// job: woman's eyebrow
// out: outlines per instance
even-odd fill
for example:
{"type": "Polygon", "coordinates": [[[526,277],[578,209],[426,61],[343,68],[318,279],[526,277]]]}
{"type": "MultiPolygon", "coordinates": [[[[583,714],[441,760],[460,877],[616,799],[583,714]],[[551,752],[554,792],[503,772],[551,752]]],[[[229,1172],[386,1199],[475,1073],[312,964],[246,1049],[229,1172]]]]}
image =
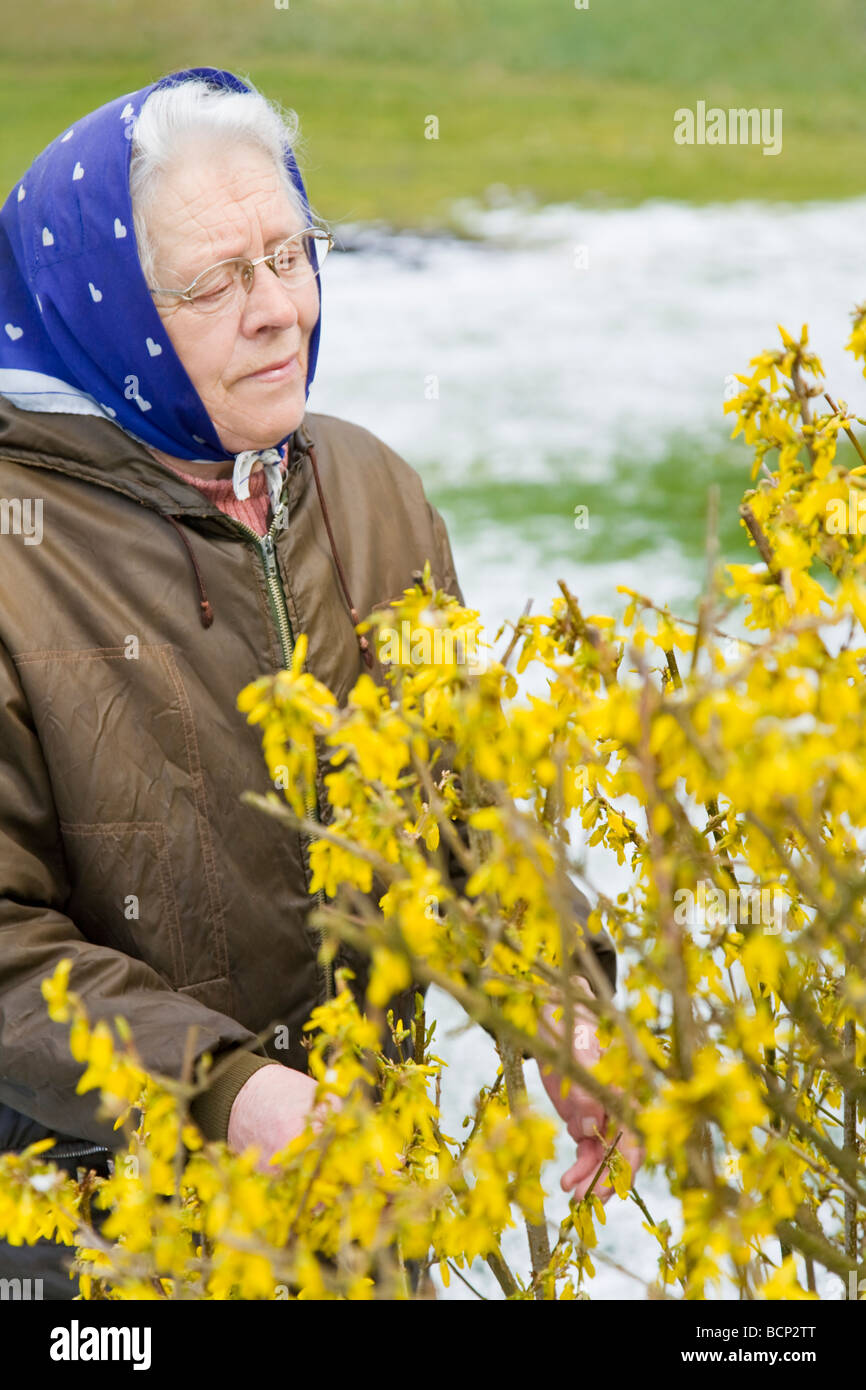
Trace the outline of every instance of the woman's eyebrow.
{"type": "MultiPolygon", "coordinates": [[[[268,254],[268,250],[277,247],[290,237],[302,231],[305,227],[292,224],[287,230],[284,223],[284,228],[270,237],[264,242],[265,254],[268,254]]],[[[211,266],[227,260],[242,258],[249,258],[246,251],[226,250],[221,254],[215,254],[206,263],[202,262],[193,274],[197,275],[211,266]]]]}
{"type": "MultiPolygon", "coordinates": [[[[184,279],[186,284],[192,283],[200,274],[214,266],[228,260],[248,258],[245,252],[227,252],[215,256],[206,263],[199,264],[197,268],[184,279]]],[[[304,230],[304,226],[299,226],[293,222],[289,230],[281,230],[270,237],[264,242],[265,250],[264,254],[268,254],[290,237],[304,230]]],[[[184,278],[181,274],[178,278],[184,278]]]]}
{"type": "Polygon", "coordinates": [[[280,233],[266,242],[264,246],[275,245],[279,245],[290,237],[299,233],[305,229],[304,226],[300,226],[293,224],[290,230],[280,233]]]}
{"type": "MultiPolygon", "coordinates": [[[[290,237],[304,230],[304,227],[293,224],[287,229],[283,229],[265,240],[264,245],[266,255],[269,248],[272,249],[280,245],[290,237]]],[[[222,259],[233,259],[247,256],[248,252],[236,252],[219,258],[222,259]]]]}

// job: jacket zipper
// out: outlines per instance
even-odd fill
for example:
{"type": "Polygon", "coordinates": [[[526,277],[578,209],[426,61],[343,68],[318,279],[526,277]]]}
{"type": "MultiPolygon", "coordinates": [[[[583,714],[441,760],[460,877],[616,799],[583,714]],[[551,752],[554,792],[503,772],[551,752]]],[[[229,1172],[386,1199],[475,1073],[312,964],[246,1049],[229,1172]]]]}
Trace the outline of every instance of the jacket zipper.
{"type": "MultiPolygon", "coordinates": [[[[266,535],[262,537],[245,523],[233,518],[226,518],[252,538],[261,557],[267,584],[276,617],[276,624],[280,639],[285,668],[291,668],[294,645],[285,596],[276,559],[274,538],[276,530],[281,529],[287,501],[283,494],[266,535]]],[[[310,818],[320,821],[319,807],[316,789],[305,794],[306,809],[310,818]]],[[[323,967],[325,983],[326,999],[333,997],[333,970],[331,962],[326,962],[323,967]]],[[[314,896],[318,907],[323,906],[323,893],[320,888],[314,896]]],[[[320,951],[324,944],[324,933],[320,927],[319,934],[320,951]]],[[[284,485],[284,492],[288,485],[288,477],[284,485]]],[[[306,839],[308,847],[311,839],[307,835],[306,839]]]]}
{"type": "Polygon", "coordinates": [[[91,1144],[87,1145],[79,1145],[68,1149],[61,1144],[46,1152],[51,1155],[55,1155],[64,1158],[90,1156],[94,1154],[110,1154],[111,1151],[103,1146],[99,1146],[91,1144]]]}
{"type": "MultiPolygon", "coordinates": [[[[87,1158],[100,1155],[111,1176],[113,1175],[114,1167],[114,1160],[110,1150],[104,1147],[91,1144],[79,1144],[67,1149],[63,1144],[58,1144],[52,1149],[46,1151],[44,1156],[47,1161],[55,1160],[61,1164],[66,1160],[87,1158]]],[[[75,1167],[82,1167],[80,1163],[75,1167]]]]}

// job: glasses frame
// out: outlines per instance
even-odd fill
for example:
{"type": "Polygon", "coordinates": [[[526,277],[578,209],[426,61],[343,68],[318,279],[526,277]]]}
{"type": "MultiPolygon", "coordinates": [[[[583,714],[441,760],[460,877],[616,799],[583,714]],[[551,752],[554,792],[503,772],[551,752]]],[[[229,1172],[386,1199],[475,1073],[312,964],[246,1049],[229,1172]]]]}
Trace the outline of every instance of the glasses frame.
{"type": "MultiPolygon", "coordinates": [[[[185,290],[169,289],[158,287],[149,287],[151,295],[160,294],[170,294],[195,306],[195,300],[192,293],[197,283],[213,271],[225,265],[236,264],[241,265],[243,287],[248,295],[254,282],[255,268],[261,264],[267,265],[277,278],[282,279],[276,268],[276,260],[285,247],[298,238],[312,234],[315,241],[328,240],[327,252],[334,248],[335,243],[334,238],[325,228],[310,226],[288,236],[273,252],[253,260],[245,257],[230,257],[215,263],[199,273],[185,290]]],[[[318,276],[321,265],[313,269],[311,262],[312,279],[318,276]]]]}

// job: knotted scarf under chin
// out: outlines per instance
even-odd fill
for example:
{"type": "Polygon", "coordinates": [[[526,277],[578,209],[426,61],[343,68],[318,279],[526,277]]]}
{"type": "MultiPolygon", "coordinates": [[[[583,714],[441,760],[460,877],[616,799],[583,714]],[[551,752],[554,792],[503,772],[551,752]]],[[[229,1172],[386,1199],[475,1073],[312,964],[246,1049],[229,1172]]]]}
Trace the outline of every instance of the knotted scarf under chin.
{"type": "Polygon", "coordinates": [[[250,477],[257,472],[264,469],[272,507],[276,511],[281,493],[283,480],[281,472],[282,452],[277,447],[263,450],[249,450],[239,453],[236,457],[232,476],[233,488],[236,497],[242,501],[248,500],[250,493],[250,477]]]}

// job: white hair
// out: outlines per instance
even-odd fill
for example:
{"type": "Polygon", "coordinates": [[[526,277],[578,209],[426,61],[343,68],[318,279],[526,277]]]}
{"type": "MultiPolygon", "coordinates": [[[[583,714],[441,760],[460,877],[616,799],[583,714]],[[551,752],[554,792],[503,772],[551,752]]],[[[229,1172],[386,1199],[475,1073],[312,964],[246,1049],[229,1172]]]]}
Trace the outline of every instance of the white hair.
{"type": "Polygon", "coordinates": [[[130,191],[138,253],[145,280],[151,284],[155,273],[156,249],[148,227],[149,214],[159,198],[161,179],[190,155],[190,147],[204,141],[223,150],[228,146],[259,148],[272,158],[297,218],[307,220],[302,199],[283,161],[289,148],[296,154],[300,143],[298,114],[271,101],[255,89],[245,92],[213,87],[200,78],[176,82],[154,91],[145,101],[134,126],[130,164],[130,191]]]}

